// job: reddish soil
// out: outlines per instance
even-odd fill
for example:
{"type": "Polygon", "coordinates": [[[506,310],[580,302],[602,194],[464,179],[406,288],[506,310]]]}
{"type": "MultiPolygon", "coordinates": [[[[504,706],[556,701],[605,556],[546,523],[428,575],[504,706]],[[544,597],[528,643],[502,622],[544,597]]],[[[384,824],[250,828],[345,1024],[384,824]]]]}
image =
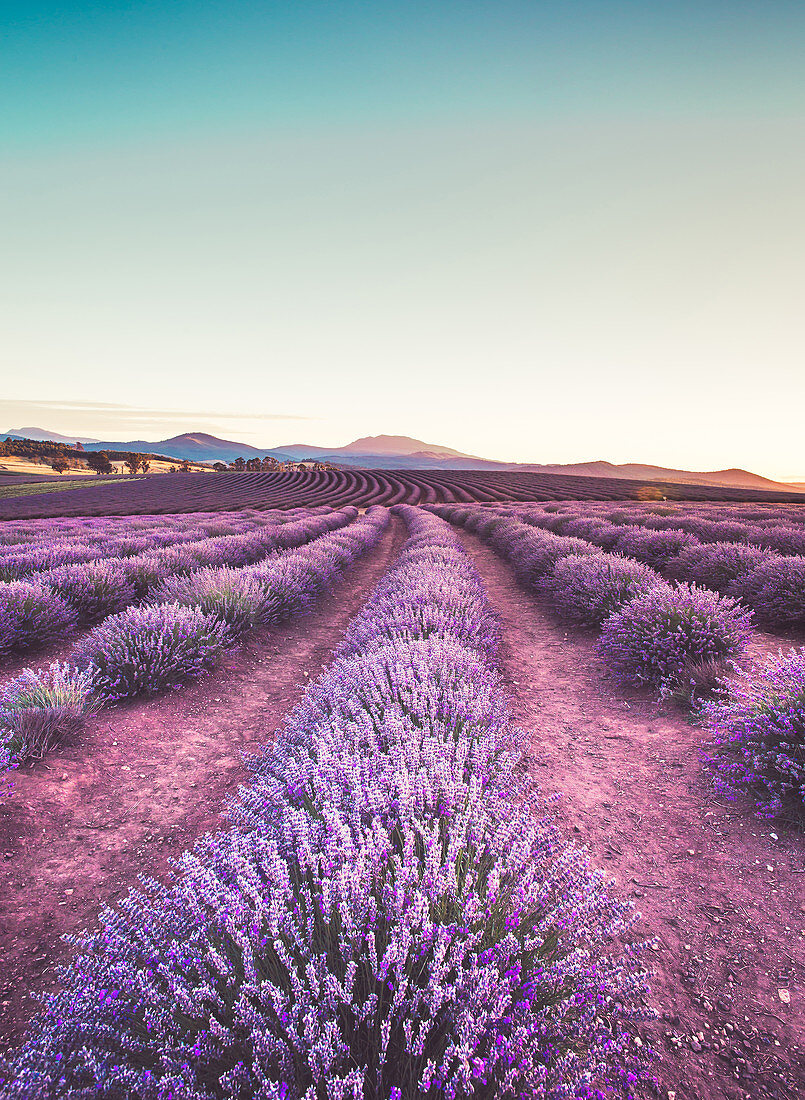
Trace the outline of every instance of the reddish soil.
{"type": "MultiPolygon", "coordinates": [[[[792,1100],[805,1094],[805,839],[791,829],[759,820],[745,806],[716,797],[700,761],[701,730],[680,711],[653,701],[646,693],[624,689],[607,676],[590,633],[568,629],[515,583],[511,569],[473,536],[461,535],[482,577],[504,631],[501,657],[515,721],[530,732],[531,765],[545,794],[560,791],[559,819],[572,837],[589,847],[592,861],[615,879],[615,890],[634,899],[640,911],[639,936],[657,940],[657,949],[645,952],[657,1021],[641,1027],[642,1040],[657,1050],[660,1096],[669,1100],[720,1100],[751,1097],[792,1100]]],[[[770,639],[758,639],[758,652],[771,647],[770,639]]]]}
{"type": "Polygon", "coordinates": [[[72,654],[78,641],[90,632],[88,627],[71,635],[65,640],[40,648],[12,654],[0,659],[0,684],[4,685],[10,680],[20,675],[25,668],[40,669],[48,666],[54,662],[63,662],[72,654]]]}
{"type": "Polygon", "coordinates": [[[40,1007],[35,994],[56,985],[56,969],[71,952],[60,936],[96,926],[99,908],[122,898],[143,874],[167,878],[170,859],[189,847],[202,834],[221,825],[224,802],[246,776],[242,755],[265,743],[300,699],[309,677],[315,677],[327,663],[349,619],[358,611],[397,553],[403,534],[402,524],[395,520],[375,550],[352,567],[337,589],[304,618],[252,636],[209,677],[172,694],[110,710],[90,721],[76,743],[15,774],[15,792],[0,805],[0,955],[4,964],[0,980],[0,1046],[7,1048],[19,1041],[24,1026],[40,1007]]]}

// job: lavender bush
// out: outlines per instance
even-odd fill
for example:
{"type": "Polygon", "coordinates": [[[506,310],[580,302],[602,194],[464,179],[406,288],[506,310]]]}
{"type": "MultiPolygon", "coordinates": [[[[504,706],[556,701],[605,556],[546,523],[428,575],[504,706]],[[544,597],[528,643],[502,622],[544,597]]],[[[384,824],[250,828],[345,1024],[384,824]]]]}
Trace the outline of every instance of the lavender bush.
{"type": "Polygon", "coordinates": [[[182,557],[180,548],[171,548],[173,553],[173,569],[171,562],[166,558],[164,550],[155,551],[128,559],[119,559],[120,567],[134,590],[134,599],[138,600],[142,599],[163,580],[175,571],[183,573],[189,565],[182,557]]]}
{"type": "Polygon", "coordinates": [[[609,551],[614,549],[617,545],[622,533],[622,528],[609,523],[604,520],[594,526],[584,537],[597,546],[609,551]]]}
{"type": "Polygon", "coordinates": [[[229,640],[227,629],[221,620],[207,615],[197,608],[183,607],[176,603],[129,609],[108,619],[93,630],[80,648],[75,660],[77,666],[93,668],[93,689],[105,703],[145,694],[151,694],[198,677],[214,666],[229,640]]]}
{"type": "Polygon", "coordinates": [[[760,623],[771,629],[802,628],[805,624],[805,557],[770,557],[749,573],[737,577],[728,590],[730,594],[740,599],[754,610],[760,623]]]}
{"type": "Polygon", "coordinates": [[[661,572],[669,561],[687,549],[696,544],[696,540],[692,536],[677,530],[667,530],[661,531],[636,528],[628,528],[623,531],[616,544],[616,549],[626,556],[634,558],[661,572]]]}
{"type": "Polygon", "coordinates": [[[591,555],[572,555],[559,560],[545,583],[545,590],[560,614],[565,618],[577,623],[598,626],[612,614],[633,599],[664,583],[657,573],[642,563],[611,554],[598,553],[591,555]]]}
{"type": "Polygon", "coordinates": [[[224,624],[229,637],[235,639],[249,631],[273,621],[273,604],[264,588],[255,577],[241,569],[222,567],[201,569],[190,575],[169,577],[151,593],[150,603],[173,603],[186,607],[196,607],[209,616],[218,619],[224,624]]]}
{"type": "Polygon", "coordinates": [[[599,642],[600,651],[611,668],[626,682],[656,686],[664,696],[680,686],[686,661],[727,660],[739,654],[750,637],[751,614],[733,599],[691,585],[681,584],[676,587],[656,587],[630,602],[604,622],[599,642]]]}
{"type": "Polygon", "coordinates": [[[76,613],[65,601],[46,585],[21,581],[0,584],[0,643],[3,647],[1,651],[33,649],[69,635],[74,629],[76,622],[76,613]]]}
{"type": "Polygon", "coordinates": [[[734,581],[750,572],[769,559],[768,551],[744,543],[719,541],[689,547],[683,550],[672,563],[673,576],[709,588],[724,594],[729,592],[734,581]]]}
{"type": "Polygon", "coordinates": [[[743,671],[721,698],[702,707],[702,715],[712,736],[708,756],[717,788],[731,797],[743,794],[753,798],[758,815],[768,818],[784,815],[805,821],[805,649],[793,649],[768,658],[760,668],[749,672],[743,671]]]}
{"type": "Polygon", "coordinates": [[[628,1092],[626,1038],[617,1032],[623,1004],[641,991],[641,976],[601,954],[606,935],[624,930],[625,913],[605,898],[602,882],[589,875],[579,855],[559,854],[525,811],[503,822],[493,819],[479,796],[441,831],[401,822],[392,831],[329,811],[320,822],[303,810],[289,809],[282,835],[266,830],[221,834],[183,861],[181,881],[171,890],[131,896],[121,914],[105,913],[103,931],[83,941],[83,952],[23,1056],[8,1095],[163,1097],[180,1087],[183,1097],[292,1098],[479,1097],[596,1095],[587,1085],[608,1079],[628,1092]]]}
{"type": "Polygon", "coordinates": [[[785,555],[805,555],[805,531],[801,526],[783,524],[768,527],[762,530],[754,529],[750,530],[749,539],[758,546],[771,549],[785,555]]]}
{"type": "Polygon", "coordinates": [[[92,670],[81,671],[67,664],[52,663],[47,669],[36,672],[28,669],[0,689],[0,743],[10,757],[19,762],[29,759],[41,759],[51,747],[72,737],[82,726],[87,715],[97,709],[98,703],[92,700],[92,670]]]}
{"type": "Polygon", "coordinates": [[[577,538],[557,536],[549,532],[533,529],[527,532],[521,532],[516,540],[506,544],[509,550],[503,549],[513,566],[520,583],[539,590],[543,588],[547,578],[553,571],[558,561],[569,556],[593,555],[598,553],[597,547],[577,538]]]}
{"type": "Polygon", "coordinates": [[[323,590],[322,579],[311,566],[310,561],[296,553],[270,558],[249,570],[250,577],[260,588],[270,615],[270,622],[277,623],[304,614],[313,606],[317,593],[323,590]]]}
{"type": "Polygon", "coordinates": [[[135,587],[122,567],[113,562],[89,562],[78,565],[64,566],[42,575],[42,582],[46,584],[68,603],[75,610],[79,625],[90,625],[128,606],[134,599],[135,587]]]}
{"type": "Polygon", "coordinates": [[[490,659],[496,650],[499,638],[499,626],[489,610],[478,580],[471,569],[451,576],[451,560],[464,558],[463,551],[452,549],[410,551],[406,557],[406,563],[394,570],[393,578],[375,593],[370,604],[372,615],[359,618],[351,625],[340,652],[358,653],[369,649],[376,638],[376,621],[383,622],[382,642],[386,646],[393,638],[413,642],[433,637],[460,636],[490,659]]]}

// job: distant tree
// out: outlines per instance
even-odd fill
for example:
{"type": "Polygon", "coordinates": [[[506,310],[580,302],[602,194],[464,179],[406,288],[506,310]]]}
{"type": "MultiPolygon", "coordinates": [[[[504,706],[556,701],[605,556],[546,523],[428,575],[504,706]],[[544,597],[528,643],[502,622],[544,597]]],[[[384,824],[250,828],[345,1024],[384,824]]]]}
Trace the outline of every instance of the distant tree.
{"type": "Polygon", "coordinates": [[[228,468],[224,463],[218,461],[213,464],[213,469],[217,472],[226,472],[228,468]]]}
{"type": "Polygon", "coordinates": [[[265,456],[261,462],[261,468],[263,471],[276,469],[278,464],[276,459],[270,456],[265,456]]]}
{"type": "Polygon", "coordinates": [[[190,472],[191,468],[191,465],[188,459],[182,460],[180,468],[181,472],[190,472]]]}
{"type": "Polygon", "coordinates": [[[127,467],[132,476],[137,474],[144,461],[143,456],[138,453],[131,453],[124,460],[124,466],[127,467]]]}
{"type": "Polygon", "coordinates": [[[109,456],[104,450],[99,452],[89,452],[87,455],[87,464],[97,475],[113,473],[113,468],[109,456]]]}
{"type": "Polygon", "coordinates": [[[142,473],[147,473],[150,469],[151,464],[149,460],[143,459],[140,464],[140,466],[142,473]]]}
{"type": "Polygon", "coordinates": [[[62,474],[69,469],[69,464],[65,458],[56,458],[51,464],[51,468],[55,470],[57,473],[62,474]]]}
{"type": "Polygon", "coordinates": [[[84,452],[84,447],[82,443],[78,440],[75,445],[75,450],[80,452],[84,452]]]}
{"type": "Polygon", "coordinates": [[[255,457],[247,461],[246,465],[246,469],[253,471],[259,471],[260,469],[261,463],[260,459],[255,457]]]}
{"type": "Polygon", "coordinates": [[[169,472],[173,473],[177,472],[177,470],[176,466],[171,465],[169,469],[169,472]]]}
{"type": "Polygon", "coordinates": [[[246,464],[244,459],[241,457],[237,457],[231,464],[236,471],[241,472],[245,469],[246,464]]]}

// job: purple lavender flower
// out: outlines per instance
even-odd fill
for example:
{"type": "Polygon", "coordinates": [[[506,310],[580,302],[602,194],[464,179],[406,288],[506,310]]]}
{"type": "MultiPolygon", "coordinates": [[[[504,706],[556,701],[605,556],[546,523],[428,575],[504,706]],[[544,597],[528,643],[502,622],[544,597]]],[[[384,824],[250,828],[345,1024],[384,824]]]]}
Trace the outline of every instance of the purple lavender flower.
{"type": "Polygon", "coordinates": [[[750,572],[738,576],[729,587],[729,594],[740,599],[754,610],[760,623],[770,629],[786,629],[802,627],[805,623],[805,557],[776,557],[770,557],[750,572]]]}
{"type": "Polygon", "coordinates": [[[599,626],[613,613],[635,598],[658,586],[668,587],[659,575],[644,564],[614,554],[598,553],[593,555],[572,555],[559,560],[545,583],[545,590],[561,615],[574,622],[599,626]]]}
{"type": "Polygon", "coordinates": [[[170,604],[131,609],[109,618],[92,631],[74,658],[76,666],[92,668],[94,690],[103,701],[110,702],[159,691],[198,677],[214,666],[227,645],[228,635],[225,624],[219,619],[206,615],[199,609],[170,604]]]}
{"type": "Polygon", "coordinates": [[[47,669],[36,671],[28,669],[0,689],[0,743],[15,761],[21,762],[28,759],[41,759],[51,747],[72,737],[81,727],[87,715],[97,708],[97,703],[91,699],[92,685],[92,670],[81,671],[67,664],[52,663],[47,669]]]}
{"type": "Polygon", "coordinates": [[[661,572],[670,561],[685,550],[696,545],[696,541],[692,536],[677,530],[655,531],[636,528],[626,528],[616,543],[616,549],[626,556],[634,558],[661,572]]]}
{"type": "Polygon", "coordinates": [[[42,583],[46,584],[68,603],[75,611],[80,625],[90,625],[128,606],[134,599],[135,588],[133,582],[127,577],[125,569],[114,562],[100,561],[60,567],[40,575],[42,583]]]}
{"type": "Polygon", "coordinates": [[[76,613],[59,595],[46,585],[21,581],[0,584],[0,651],[33,649],[69,635],[74,629],[76,622],[76,613]]]}
{"type": "Polygon", "coordinates": [[[665,694],[677,687],[687,662],[720,659],[725,661],[739,654],[749,639],[751,628],[751,613],[734,600],[695,586],[681,584],[676,587],[658,586],[630,602],[604,622],[598,645],[605,660],[621,678],[628,682],[653,685],[665,694]]]}
{"type": "Polygon", "coordinates": [[[707,755],[717,788],[732,797],[742,793],[754,799],[758,815],[769,818],[785,814],[802,821],[805,817],[805,649],[793,649],[766,659],[760,668],[741,672],[721,697],[703,706],[702,714],[711,737],[707,755]]]}
{"type": "Polygon", "coordinates": [[[686,548],[671,562],[674,577],[724,593],[730,592],[733,582],[751,572],[770,558],[769,552],[745,543],[716,541],[686,548]]]}

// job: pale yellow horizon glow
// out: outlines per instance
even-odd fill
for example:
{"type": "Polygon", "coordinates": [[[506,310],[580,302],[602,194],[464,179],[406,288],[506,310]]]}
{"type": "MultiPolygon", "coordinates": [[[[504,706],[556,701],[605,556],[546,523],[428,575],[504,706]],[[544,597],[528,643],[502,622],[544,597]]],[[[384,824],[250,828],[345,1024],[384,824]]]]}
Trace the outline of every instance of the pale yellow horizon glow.
{"type": "Polygon", "coordinates": [[[27,425],[112,439],[161,439],[197,429],[264,447],[302,442],[329,447],[375,433],[407,435],[502,461],[561,463],[600,459],[702,470],[743,467],[776,479],[805,477],[800,428],[805,382],[801,312],[805,279],[805,142],[801,120],[638,119],[517,123],[495,126],[357,126],[68,149],[5,159],[0,165],[13,214],[4,230],[3,396],[8,402],[65,401],[88,406],[29,418],[14,404],[0,430],[27,425]],[[99,407],[105,405],[139,408],[140,418],[99,407]]]}

